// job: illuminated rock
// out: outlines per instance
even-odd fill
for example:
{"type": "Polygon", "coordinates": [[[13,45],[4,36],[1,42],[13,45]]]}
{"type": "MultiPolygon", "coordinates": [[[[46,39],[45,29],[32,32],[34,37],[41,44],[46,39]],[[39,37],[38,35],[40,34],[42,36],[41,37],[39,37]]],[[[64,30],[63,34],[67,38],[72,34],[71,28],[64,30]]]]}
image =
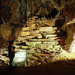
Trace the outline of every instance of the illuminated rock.
{"type": "Polygon", "coordinates": [[[23,26],[22,31],[26,31],[31,29],[28,27],[24,27],[23,26]]]}
{"type": "Polygon", "coordinates": [[[52,32],[53,30],[53,28],[51,27],[43,27],[39,28],[39,31],[48,31],[52,32]]]}
{"type": "Polygon", "coordinates": [[[57,35],[56,34],[52,35],[48,35],[50,34],[44,36],[47,38],[52,38],[50,37],[54,38],[52,37],[56,38],[57,35]]]}
{"type": "Polygon", "coordinates": [[[25,66],[27,59],[26,60],[27,56],[27,55],[25,51],[23,50],[19,50],[21,51],[17,51],[15,54],[15,56],[13,62],[13,66],[25,66]]]}
{"type": "Polygon", "coordinates": [[[24,46],[20,45],[19,47],[19,45],[15,45],[16,48],[24,48],[22,49],[30,48],[28,46],[24,46]]]}
{"type": "Polygon", "coordinates": [[[18,51],[20,52],[16,52],[15,55],[14,62],[21,62],[25,61],[26,57],[26,52],[24,51],[18,51]]]}
{"type": "Polygon", "coordinates": [[[59,44],[58,43],[58,41],[54,41],[52,42],[44,42],[44,44],[55,45],[59,44]]]}
{"type": "Polygon", "coordinates": [[[74,53],[75,53],[75,32],[73,35],[73,40],[70,46],[70,50],[68,51],[70,51],[74,53]]]}
{"type": "Polygon", "coordinates": [[[31,39],[37,37],[32,35],[30,36],[26,36],[23,38],[27,39],[31,39]]]}
{"type": "Polygon", "coordinates": [[[45,18],[41,19],[43,20],[38,19],[40,20],[35,20],[35,18],[33,18],[28,21],[27,22],[29,26],[30,27],[23,27],[22,30],[20,34],[21,34],[17,39],[17,41],[15,41],[17,45],[15,45],[17,51],[19,51],[17,49],[23,49],[23,50],[28,52],[27,57],[28,55],[28,66],[31,65],[29,66],[34,65],[39,65],[40,64],[49,62],[50,60],[50,59],[49,60],[48,62],[48,59],[46,58],[49,58],[55,57],[54,56],[56,52],[57,55],[60,48],[60,45],[57,45],[60,43],[58,41],[59,37],[57,37],[56,33],[55,33],[57,28],[56,27],[46,26],[45,26],[44,25],[48,24],[49,26],[49,22],[47,23],[48,20],[45,18]],[[27,46],[22,45],[18,45],[18,43],[23,43],[21,42],[25,42],[27,46]],[[47,61],[47,62],[45,61],[46,59],[47,61]],[[44,26],[45,27],[41,27],[43,26],[44,26]]]}
{"type": "Polygon", "coordinates": [[[40,42],[26,42],[26,44],[32,47],[35,47],[36,45],[42,43],[40,42]]]}
{"type": "Polygon", "coordinates": [[[30,42],[55,42],[55,40],[53,39],[29,39],[30,42]]]}
{"type": "Polygon", "coordinates": [[[38,36],[36,37],[40,39],[41,37],[42,39],[42,35],[40,34],[35,35],[38,36]]]}
{"type": "Polygon", "coordinates": [[[23,36],[30,35],[30,32],[22,32],[21,31],[20,36],[23,36]]]}

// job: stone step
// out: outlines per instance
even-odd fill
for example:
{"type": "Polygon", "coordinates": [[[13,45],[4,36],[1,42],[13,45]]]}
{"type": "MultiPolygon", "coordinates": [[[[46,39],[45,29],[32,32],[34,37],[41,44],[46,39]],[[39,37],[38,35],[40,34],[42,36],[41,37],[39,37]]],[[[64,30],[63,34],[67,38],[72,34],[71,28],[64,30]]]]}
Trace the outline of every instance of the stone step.
{"type": "Polygon", "coordinates": [[[21,36],[33,35],[36,35],[40,32],[37,30],[35,31],[33,31],[21,32],[20,35],[21,36]]]}
{"type": "Polygon", "coordinates": [[[40,44],[36,45],[36,48],[38,48],[38,47],[42,49],[42,50],[46,49],[50,50],[51,49],[56,49],[60,47],[55,48],[57,47],[54,47],[58,45],[54,44],[53,45],[50,43],[48,44],[40,44]]]}
{"type": "Polygon", "coordinates": [[[53,39],[29,39],[30,42],[55,42],[57,40],[53,39]]]}
{"type": "Polygon", "coordinates": [[[22,50],[26,51],[30,51],[30,49],[28,48],[21,48],[19,47],[15,49],[15,51],[19,51],[22,50]]]}
{"type": "Polygon", "coordinates": [[[54,27],[43,27],[39,28],[39,31],[48,31],[52,32],[56,30],[58,28],[54,27]]]}
{"type": "Polygon", "coordinates": [[[20,36],[25,36],[30,35],[30,32],[22,32],[21,31],[20,36]]]}
{"type": "Polygon", "coordinates": [[[34,35],[39,34],[39,30],[34,30],[36,31],[30,31],[31,35],[34,35]]]}
{"type": "Polygon", "coordinates": [[[27,36],[29,35],[32,36],[34,35],[34,36],[42,34],[45,35],[56,35],[54,33],[56,32],[54,31],[51,32],[47,31],[41,31],[35,30],[37,31],[30,31],[32,32],[28,31],[26,32],[22,32],[21,31],[20,36],[24,36],[22,37],[27,36]]]}
{"type": "Polygon", "coordinates": [[[24,27],[23,26],[22,31],[26,31],[31,29],[28,27],[24,27]]]}
{"type": "Polygon", "coordinates": [[[53,41],[55,42],[42,42],[45,44],[54,45],[58,45],[59,44],[58,41],[53,41]]]}
{"type": "MultiPolygon", "coordinates": [[[[27,45],[32,46],[36,46],[38,44],[42,44],[42,42],[27,42],[26,41],[27,45]]],[[[59,43],[56,41],[52,42],[43,42],[43,44],[55,45],[57,45],[59,43]]]]}
{"type": "Polygon", "coordinates": [[[30,33],[30,35],[20,35],[19,37],[29,38],[30,37],[31,38],[32,36],[32,38],[37,36],[37,37],[42,34],[38,33],[32,33],[34,34],[30,33]]]}
{"type": "Polygon", "coordinates": [[[40,44],[42,42],[26,42],[27,45],[34,47],[36,44],[40,44]]]}
{"type": "Polygon", "coordinates": [[[49,34],[53,34],[57,31],[39,31],[40,34],[45,34],[45,35],[49,34]]]}
{"type": "MultiPolygon", "coordinates": [[[[45,26],[47,27],[40,27],[39,30],[48,30],[52,29],[55,30],[58,28],[56,27],[49,27],[45,26]]],[[[24,27],[23,26],[22,31],[25,31],[30,30],[30,27],[24,27]]]]}
{"type": "Polygon", "coordinates": [[[44,38],[40,39],[39,38],[35,39],[31,39],[33,38],[26,40],[28,39],[23,38],[19,39],[21,38],[17,39],[17,41],[13,42],[16,44],[26,42],[30,41],[31,42],[43,42],[41,41],[45,42],[44,41],[48,42],[53,41],[60,41],[60,37],[51,37],[47,39],[42,39],[44,38]]]}
{"type": "Polygon", "coordinates": [[[56,38],[57,35],[55,34],[51,35],[47,34],[49,35],[44,35],[42,36],[41,34],[37,34],[35,35],[24,36],[20,36],[18,37],[19,41],[21,39],[31,39],[36,37],[39,38],[43,38],[43,36],[46,38],[56,38]]]}
{"type": "Polygon", "coordinates": [[[61,48],[61,46],[59,45],[55,45],[54,48],[61,48]]]}
{"type": "Polygon", "coordinates": [[[30,50],[28,49],[21,48],[17,48],[16,47],[15,52],[22,51],[24,50],[26,52],[30,52],[30,50]]]}
{"type": "Polygon", "coordinates": [[[42,44],[41,43],[39,44],[35,44],[37,43],[34,44],[34,43],[28,46],[18,46],[18,45],[14,47],[16,47],[16,51],[24,49],[25,50],[30,50],[30,47],[29,46],[33,47],[37,47],[39,45],[41,49],[45,48],[46,49],[51,49],[49,48],[55,49],[60,48],[60,45],[58,45],[55,43],[50,43],[44,44],[46,43],[42,44]]]}
{"type": "MultiPolygon", "coordinates": [[[[52,32],[56,33],[55,32],[55,30],[58,28],[54,27],[53,28],[51,27],[42,27],[40,28],[38,29],[40,30],[35,30],[34,32],[33,30],[31,31],[32,33],[35,32],[35,33],[38,32],[49,32],[47,31],[52,32]]],[[[30,32],[29,30],[31,29],[28,27],[24,27],[23,29],[22,27],[22,32],[27,32],[27,30],[30,32]]]]}
{"type": "Polygon", "coordinates": [[[19,45],[13,45],[17,48],[25,48],[23,49],[29,48],[29,46],[25,46],[19,45]]]}
{"type": "Polygon", "coordinates": [[[51,32],[40,32],[40,34],[47,35],[55,35],[55,33],[51,32]]]}
{"type": "Polygon", "coordinates": [[[45,33],[41,34],[37,33],[36,35],[30,35],[32,34],[28,35],[20,36],[17,38],[33,38],[37,36],[38,37],[42,37],[42,35],[45,36],[49,37],[52,36],[58,36],[55,34],[47,34],[45,33]]]}
{"type": "Polygon", "coordinates": [[[29,39],[37,37],[35,36],[30,35],[28,36],[20,36],[19,38],[25,39],[29,39]]]}
{"type": "Polygon", "coordinates": [[[21,39],[20,41],[18,40],[19,41],[14,43],[16,44],[24,42],[52,42],[59,41],[61,39],[54,40],[56,39],[30,39],[26,40],[24,39],[25,40],[21,39]]]}
{"type": "Polygon", "coordinates": [[[22,41],[26,39],[21,37],[20,37],[19,36],[17,40],[20,41],[18,40],[22,41]]]}
{"type": "Polygon", "coordinates": [[[46,35],[43,36],[47,37],[56,37],[57,35],[56,34],[52,35],[48,35],[50,34],[46,35]]]}

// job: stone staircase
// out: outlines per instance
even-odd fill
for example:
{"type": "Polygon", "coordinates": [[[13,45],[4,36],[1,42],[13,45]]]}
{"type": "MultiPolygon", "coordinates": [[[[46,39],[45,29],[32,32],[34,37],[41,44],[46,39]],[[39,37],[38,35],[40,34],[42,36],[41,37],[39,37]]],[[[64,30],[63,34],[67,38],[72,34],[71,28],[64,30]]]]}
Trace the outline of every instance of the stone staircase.
{"type": "Polygon", "coordinates": [[[34,47],[39,44],[46,45],[46,44],[50,46],[47,47],[52,46],[57,46],[58,44],[59,38],[58,40],[59,36],[58,38],[56,34],[55,33],[55,32],[57,28],[55,27],[41,27],[37,30],[30,30],[29,27],[24,27],[23,26],[22,31],[19,36],[15,41],[14,43],[17,44],[15,46],[17,50],[18,47],[18,49],[22,48],[21,49],[31,48],[29,47],[34,47]]]}
{"type": "Polygon", "coordinates": [[[23,50],[27,52],[27,58],[28,64],[27,66],[37,65],[45,63],[51,62],[52,57],[61,52],[61,48],[62,49],[60,45],[59,44],[60,37],[58,37],[56,33],[57,27],[55,27],[49,24],[51,23],[50,20],[44,19],[40,20],[42,19],[31,18],[33,19],[29,19],[29,21],[27,21],[27,27],[23,27],[21,32],[20,32],[18,37],[15,41],[15,43],[14,41],[15,45],[16,49],[15,49],[16,51],[23,50]]]}
{"type": "Polygon", "coordinates": [[[59,52],[60,47],[61,48],[59,44],[58,46],[59,42],[57,42],[61,39],[58,37],[57,36],[56,32],[55,34],[57,27],[53,27],[47,26],[45,27],[40,27],[40,28],[35,30],[31,30],[29,27],[23,27],[21,32],[20,33],[19,37],[16,39],[14,43],[15,43],[16,50],[15,48],[16,51],[22,50],[26,50],[24,51],[28,52],[27,58],[28,56],[28,61],[29,65],[28,63],[29,67],[31,64],[32,66],[34,62],[35,64],[36,60],[37,62],[40,57],[40,65],[42,61],[44,64],[45,62],[43,59],[47,56],[49,57],[53,54],[49,54],[52,52],[54,53],[59,52]],[[42,59],[41,55],[42,56],[45,57],[42,59]]]}

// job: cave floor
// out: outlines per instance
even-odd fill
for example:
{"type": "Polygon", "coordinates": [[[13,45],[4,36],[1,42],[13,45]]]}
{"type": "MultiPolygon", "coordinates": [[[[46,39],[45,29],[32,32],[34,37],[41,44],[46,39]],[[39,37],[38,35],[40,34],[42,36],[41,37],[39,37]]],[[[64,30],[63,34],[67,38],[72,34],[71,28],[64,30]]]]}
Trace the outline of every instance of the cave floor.
{"type": "Polygon", "coordinates": [[[74,59],[73,63],[68,63],[63,61],[61,62],[51,63],[37,66],[27,67],[14,67],[13,70],[11,70],[10,72],[9,67],[0,67],[0,73],[2,73],[2,75],[6,75],[4,74],[11,75],[17,75],[15,74],[20,75],[75,75],[75,61],[74,59]]]}

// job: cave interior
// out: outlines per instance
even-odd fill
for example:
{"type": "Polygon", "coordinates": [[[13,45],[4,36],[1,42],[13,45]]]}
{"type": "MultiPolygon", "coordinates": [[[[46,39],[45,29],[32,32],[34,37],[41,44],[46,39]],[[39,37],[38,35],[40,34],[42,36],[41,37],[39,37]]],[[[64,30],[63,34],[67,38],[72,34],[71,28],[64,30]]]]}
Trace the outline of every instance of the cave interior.
{"type": "Polygon", "coordinates": [[[10,41],[14,40],[15,52],[15,57],[13,63],[13,65],[17,64],[17,66],[26,66],[24,67],[30,66],[34,66],[43,64],[52,63],[63,61],[66,63],[67,60],[70,64],[72,62],[74,65],[75,55],[75,35],[75,0],[0,0],[0,60],[1,65],[9,65],[8,51],[9,41],[10,41]]]}

